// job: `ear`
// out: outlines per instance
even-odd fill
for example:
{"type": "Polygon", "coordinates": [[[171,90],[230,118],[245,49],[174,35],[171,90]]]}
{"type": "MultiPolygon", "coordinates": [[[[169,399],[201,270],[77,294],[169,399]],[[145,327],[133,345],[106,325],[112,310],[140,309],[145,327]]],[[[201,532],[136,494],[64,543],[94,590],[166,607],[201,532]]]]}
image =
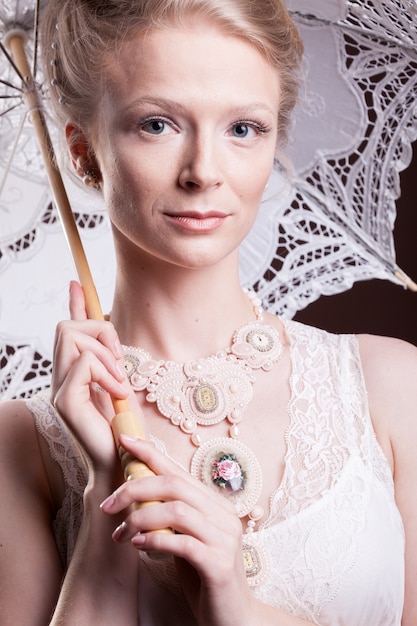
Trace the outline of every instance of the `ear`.
{"type": "Polygon", "coordinates": [[[99,172],[99,168],[91,145],[84,132],[79,127],[72,123],[68,123],[65,128],[66,138],[73,168],[82,179],[86,171],[92,171],[99,172]]]}

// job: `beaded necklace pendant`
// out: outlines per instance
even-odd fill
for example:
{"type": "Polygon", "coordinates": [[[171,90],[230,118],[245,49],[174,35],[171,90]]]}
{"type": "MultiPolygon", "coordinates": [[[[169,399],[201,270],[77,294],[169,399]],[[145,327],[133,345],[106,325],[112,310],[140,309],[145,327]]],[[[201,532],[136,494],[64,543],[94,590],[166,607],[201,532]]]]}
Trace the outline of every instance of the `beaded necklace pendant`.
{"type": "Polygon", "coordinates": [[[247,529],[243,543],[243,557],[248,583],[253,586],[260,584],[267,573],[267,555],[258,542],[254,541],[253,534],[256,524],[264,515],[264,510],[258,503],[262,490],[262,471],[258,460],[250,448],[238,440],[240,423],[253,396],[253,386],[256,370],[270,371],[282,355],[283,348],[278,330],[274,326],[263,323],[262,312],[258,305],[257,320],[244,325],[234,332],[231,346],[211,356],[181,363],[153,359],[149,353],[140,348],[123,346],[126,372],[134,391],[143,392],[148,403],[155,404],[159,413],[189,437],[196,450],[191,460],[190,473],[210,489],[234,503],[238,517],[248,517],[247,529]],[[209,428],[223,421],[228,423],[228,437],[205,438],[209,428]]]}

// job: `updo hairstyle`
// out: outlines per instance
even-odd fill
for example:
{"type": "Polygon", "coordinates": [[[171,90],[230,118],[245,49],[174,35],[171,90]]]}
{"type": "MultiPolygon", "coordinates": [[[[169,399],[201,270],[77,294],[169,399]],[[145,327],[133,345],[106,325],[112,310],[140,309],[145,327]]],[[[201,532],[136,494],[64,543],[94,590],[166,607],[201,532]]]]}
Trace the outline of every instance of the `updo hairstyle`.
{"type": "Polygon", "coordinates": [[[44,66],[53,111],[62,130],[68,120],[80,127],[86,135],[90,136],[100,99],[102,81],[105,76],[106,66],[115,60],[122,49],[124,42],[128,42],[142,30],[161,29],[189,24],[191,19],[206,20],[219,26],[226,34],[238,36],[254,45],[277,70],[282,90],[278,120],[278,144],[281,148],[286,143],[292,111],[297,99],[299,80],[299,69],[303,48],[299,34],[286,9],[282,0],[47,0],[41,18],[41,37],[44,66]]]}

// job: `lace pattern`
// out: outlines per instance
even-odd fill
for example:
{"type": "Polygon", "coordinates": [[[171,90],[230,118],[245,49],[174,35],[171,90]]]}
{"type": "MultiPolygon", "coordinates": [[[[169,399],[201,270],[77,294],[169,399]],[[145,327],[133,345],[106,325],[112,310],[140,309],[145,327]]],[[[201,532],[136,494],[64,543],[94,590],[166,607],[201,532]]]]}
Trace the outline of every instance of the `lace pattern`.
{"type": "Polygon", "coordinates": [[[280,486],[271,499],[271,513],[264,527],[278,522],[298,513],[320,499],[335,486],[349,458],[359,449],[363,459],[373,459],[377,464],[381,478],[392,485],[392,480],[386,460],[377,443],[371,426],[356,339],[348,335],[327,335],[323,342],[323,331],[311,327],[307,334],[297,322],[286,321],[286,330],[291,340],[293,368],[290,382],[291,396],[289,405],[290,421],[286,436],[287,450],[283,480],[280,486]]]}
{"type": "MultiPolygon", "coordinates": [[[[417,138],[417,55],[416,2],[407,0],[287,0],[287,6],[300,29],[305,47],[305,80],[297,109],[288,155],[295,173],[289,181],[278,167],[273,173],[257,221],[240,250],[240,270],[242,284],[255,290],[268,310],[289,318],[322,295],[329,295],[349,289],[355,281],[379,278],[399,283],[398,272],[406,278],[396,263],[392,231],[396,214],[395,200],[400,194],[400,172],[411,163],[412,144],[417,138]]],[[[18,78],[6,57],[0,54],[0,192],[0,292],[3,296],[0,309],[0,342],[1,348],[0,394],[2,398],[25,397],[48,385],[53,347],[52,327],[67,316],[67,285],[75,272],[51,197],[40,153],[18,84],[18,78]]],[[[110,224],[102,203],[92,193],[89,198],[66,176],[65,182],[83,242],[87,245],[87,257],[94,261],[93,275],[104,311],[109,309],[112,301],[115,270],[110,224]]],[[[11,25],[26,23],[29,55],[33,54],[34,35],[30,3],[19,0],[2,0],[0,10],[0,38],[11,25]]],[[[36,80],[47,111],[48,91],[38,64],[36,80]]],[[[57,141],[56,131],[48,118],[49,130],[57,141]]]]}
{"type": "MultiPolygon", "coordinates": [[[[269,560],[268,577],[252,591],[258,599],[322,626],[335,624],[365,626],[399,626],[403,603],[404,535],[401,519],[394,500],[393,481],[387,461],[376,439],[370,418],[356,339],[352,336],[337,336],[287,320],[285,325],[290,344],[292,364],[290,412],[290,423],[286,434],[287,448],[283,480],[271,498],[270,514],[258,532],[253,533],[251,540],[264,548],[269,560]]],[[[76,445],[44,395],[28,401],[39,431],[48,441],[52,455],[60,465],[68,485],[68,493],[55,524],[58,543],[62,542],[70,556],[81,517],[82,491],[86,481],[85,468],[76,445]]],[[[195,624],[184,610],[184,597],[176,579],[173,560],[161,563],[142,556],[142,567],[151,592],[146,598],[151,599],[159,616],[161,599],[170,597],[178,613],[178,622],[171,621],[172,613],[161,624],[195,624]]],[[[159,448],[164,451],[164,443],[156,441],[159,448]]]]}
{"type": "MultiPolygon", "coordinates": [[[[323,331],[311,328],[307,330],[296,322],[286,322],[286,330],[291,340],[293,369],[291,378],[290,423],[287,434],[287,450],[284,475],[281,485],[272,497],[270,515],[255,537],[269,553],[272,574],[262,586],[254,589],[255,596],[266,602],[271,601],[282,609],[317,624],[333,624],[334,615],[328,619],[328,608],[343,592],[342,587],[351,574],[359,580],[369,565],[363,562],[362,548],[364,539],[372,529],[370,522],[371,512],[379,507],[379,497],[384,505],[392,510],[392,527],[399,538],[399,561],[402,554],[403,529],[394,501],[393,482],[387,461],[376,439],[371,423],[356,339],[351,336],[324,335],[323,331]]],[[[401,614],[401,587],[399,587],[400,602],[394,598],[391,609],[376,621],[358,621],[360,613],[342,624],[397,624],[401,614]]],[[[372,602],[372,584],[369,579],[366,588],[372,602]]],[[[361,595],[361,589],[355,589],[355,598],[361,595]]],[[[401,564],[396,571],[401,581],[401,564]]],[[[389,606],[385,597],[383,607],[389,606]]],[[[381,558],[381,567],[386,566],[381,558]]]]}
{"type": "Polygon", "coordinates": [[[80,448],[50,403],[48,392],[44,391],[26,401],[28,407],[34,416],[35,425],[40,435],[46,439],[52,457],[60,466],[67,488],[61,507],[53,523],[53,527],[59,552],[63,563],[67,565],[72,555],[83,512],[82,498],[87,481],[87,471],[80,448]]]}

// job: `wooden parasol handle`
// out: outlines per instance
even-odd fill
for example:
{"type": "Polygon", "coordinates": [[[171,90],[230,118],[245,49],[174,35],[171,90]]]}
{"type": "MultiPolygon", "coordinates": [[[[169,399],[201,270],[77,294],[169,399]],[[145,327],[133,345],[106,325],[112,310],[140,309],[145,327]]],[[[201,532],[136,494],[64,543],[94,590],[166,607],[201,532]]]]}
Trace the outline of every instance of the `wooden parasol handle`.
{"type": "MultiPolygon", "coordinates": [[[[57,163],[52,141],[47,127],[39,94],[34,81],[25,50],[26,36],[23,31],[13,30],[7,36],[6,43],[12,54],[14,63],[20,73],[23,80],[24,99],[33,124],[37,140],[45,166],[48,179],[63,228],[85,297],[87,314],[90,319],[99,320],[105,320],[81,240],[57,163]]],[[[130,455],[119,445],[119,434],[125,434],[146,440],[145,430],[143,424],[143,417],[130,410],[128,401],[112,398],[115,415],[112,421],[112,430],[126,480],[147,476],[156,475],[148,466],[130,455]]],[[[145,506],[153,503],[142,503],[135,508],[145,506]]],[[[162,529],[163,532],[173,532],[168,529],[162,529]]]]}

